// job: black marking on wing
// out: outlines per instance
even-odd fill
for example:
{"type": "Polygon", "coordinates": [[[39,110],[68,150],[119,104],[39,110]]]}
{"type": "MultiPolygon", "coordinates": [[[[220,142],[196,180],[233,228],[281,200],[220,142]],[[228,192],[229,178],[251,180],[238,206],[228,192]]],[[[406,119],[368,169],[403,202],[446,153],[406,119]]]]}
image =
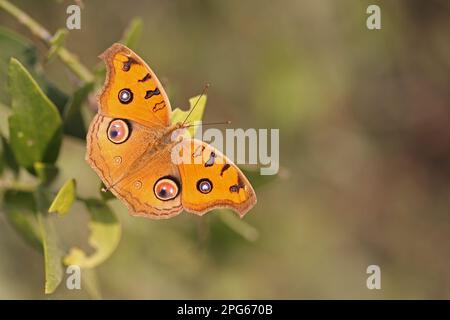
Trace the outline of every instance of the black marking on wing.
{"type": "Polygon", "coordinates": [[[237,184],[230,186],[229,190],[233,193],[234,192],[239,193],[240,188],[245,189],[245,185],[242,180],[240,176],[241,175],[238,175],[238,179],[237,184]]]}
{"type": "Polygon", "coordinates": [[[151,76],[148,72],[143,78],[138,80],[138,82],[143,82],[147,81],[151,79],[151,76]]]}
{"type": "Polygon", "coordinates": [[[155,104],[153,108],[152,107],[153,112],[156,112],[165,108],[166,106],[164,101],[162,101],[160,102],[155,104]]]}
{"type": "Polygon", "coordinates": [[[152,97],[153,96],[158,95],[160,94],[160,90],[157,88],[154,90],[150,90],[146,91],[145,99],[148,99],[152,97]]]}
{"type": "Polygon", "coordinates": [[[126,72],[128,72],[130,69],[132,64],[138,64],[138,62],[134,59],[132,57],[128,57],[128,60],[124,62],[123,61],[123,65],[122,70],[126,72]]]}
{"type": "Polygon", "coordinates": [[[216,156],[215,152],[212,151],[210,154],[210,158],[205,162],[204,166],[207,167],[213,166],[213,165],[215,161],[216,156]]]}
{"type": "Polygon", "coordinates": [[[226,163],[225,163],[222,168],[220,174],[220,176],[223,176],[223,174],[226,170],[230,168],[230,164],[226,163]]]}

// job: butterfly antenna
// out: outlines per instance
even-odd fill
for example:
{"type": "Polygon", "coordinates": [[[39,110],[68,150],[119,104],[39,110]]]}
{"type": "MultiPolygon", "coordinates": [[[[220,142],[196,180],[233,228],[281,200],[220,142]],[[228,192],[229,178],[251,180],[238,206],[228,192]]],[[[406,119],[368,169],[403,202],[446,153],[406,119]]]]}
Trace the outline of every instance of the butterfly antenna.
{"type": "Polygon", "coordinates": [[[184,126],[189,117],[192,113],[196,107],[201,98],[204,96],[208,89],[210,85],[211,84],[207,83],[204,88],[201,94],[197,99],[194,105],[191,109],[187,116],[186,117],[184,121],[183,121],[181,126],[184,126]]]}
{"type": "Polygon", "coordinates": [[[227,125],[231,124],[231,121],[227,121],[223,122],[215,122],[205,123],[191,124],[183,127],[185,127],[186,128],[198,126],[213,125],[223,125],[223,124],[227,125]]]}

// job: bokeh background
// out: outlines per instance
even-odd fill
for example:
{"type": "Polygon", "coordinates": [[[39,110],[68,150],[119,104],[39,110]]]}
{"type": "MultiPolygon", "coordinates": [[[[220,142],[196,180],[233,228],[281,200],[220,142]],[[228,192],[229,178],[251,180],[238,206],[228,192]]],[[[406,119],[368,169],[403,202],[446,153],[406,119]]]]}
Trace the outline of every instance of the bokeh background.
{"type": "MultiPolygon", "coordinates": [[[[204,121],[232,120],[232,128],[280,128],[280,173],[276,180],[258,190],[258,204],[244,219],[252,234],[246,239],[212,213],[202,217],[184,214],[169,220],[157,221],[129,216],[124,206],[116,200],[111,203],[122,222],[123,232],[119,247],[109,260],[95,270],[102,298],[134,299],[203,298],[349,299],[354,298],[450,298],[450,41],[450,4],[444,0],[350,1],[314,0],[271,1],[265,0],[193,1],[98,1],[85,0],[81,30],[70,31],[66,44],[91,69],[99,64],[98,55],[119,39],[131,19],[138,16],[144,20],[143,32],[135,49],[150,65],[164,82],[174,107],[186,107],[188,98],[199,93],[206,82],[211,83],[204,121]],[[370,3],[381,6],[382,30],[366,29],[366,8],[370,3]],[[372,264],[380,265],[382,274],[382,290],[368,290],[366,268],[372,264]]],[[[24,242],[1,213],[0,218],[0,298],[91,298],[86,290],[70,291],[61,286],[51,297],[43,294],[43,257],[24,242]]],[[[67,137],[58,162],[62,170],[56,185],[76,176],[81,196],[98,195],[98,178],[84,161],[84,140],[67,137]]],[[[12,1],[53,32],[66,24],[66,7],[73,1],[30,1],[12,1]]],[[[67,218],[58,220],[57,228],[67,246],[88,239],[87,216],[82,206],[76,204],[67,218]]],[[[68,94],[74,90],[74,76],[56,59],[44,65],[46,76],[68,94]]],[[[0,24],[33,39],[28,30],[0,10],[0,24]]]]}

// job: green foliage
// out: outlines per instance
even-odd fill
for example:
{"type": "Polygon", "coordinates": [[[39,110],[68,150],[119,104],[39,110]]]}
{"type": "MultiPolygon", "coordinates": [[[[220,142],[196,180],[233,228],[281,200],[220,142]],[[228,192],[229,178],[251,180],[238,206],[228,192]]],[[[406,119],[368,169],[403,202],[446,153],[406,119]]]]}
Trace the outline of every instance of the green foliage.
{"type": "Polygon", "coordinates": [[[54,84],[47,80],[40,70],[43,68],[37,63],[38,59],[37,48],[33,43],[14,32],[4,28],[0,27],[0,49],[0,103],[7,105],[10,105],[11,99],[7,84],[7,80],[8,70],[11,58],[13,57],[22,63],[26,69],[30,72],[33,77],[37,82],[45,93],[60,110],[67,102],[68,97],[58,88],[54,84]]]}
{"type": "Polygon", "coordinates": [[[10,146],[7,141],[4,137],[1,137],[1,143],[2,147],[1,149],[2,151],[0,156],[1,156],[3,167],[3,169],[9,168],[13,173],[17,176],[17,175],[19,171],[19,166],[16,161],[13,154],[10,146]]]}
{"type": "Polygon", "coordinates": [[[140,18],[135,18],[134,17],[125,31],[123,36],[120,42],[127,46],[128,47],[134,49],[136,46],[140,37],[142,31],[143,23],[142,19],[140,18]]]}
{"type": "Polygon", "coordinates": [[[2,141],[0,136],[0,175],[3,174],[4,169],[6,160],[5,159],[4,149],[5,147],[2,141]]]}
{"type": "Polygon", "coordinates": [[[11,147],[16,158],[19,164],[29,170],[34,171],[33,167],[36,162],[55,163],[59,151],[62,135],[62,121],[57,109],[40,88],[36,82],[22,64],[17,60],[12,57],[9,68],[9,74],[10,92],[12,99],[12,114],[9,119],[10,137],[11,147]]]}
{"type": "Polygon", "coordinates": [[[45,282],[44,290],[45,294],[50,294],[54,292],[62,280],[63,274],[63,270],[62,259],[64,252],[61,246],[59,238],[52,219],[47,213],[47,209],[49,205],[48,190],[40,186],[33,192],[36,208],[35,206],[37,219],[39,228],[44,258],[45,282]]]}
{"type": "Polygon", "coordinates": [[[54,213],[58,213],[61,215],[65,215],[70,209],[76,199],[76,183],[75,179],[70,179],[61,187],[47,212],[54,213]]]}
{"type": "MultiPolygon", "coordinates": [[[[178,123],[182,123],[189,116],[186,123],[194,123],[202,120],[203,115],[206,105],[207,97],[206,95],[200,96],[201,95],[189,98],[189,104],[190,106],[188,110],[184,111],[178,108],[174,110],[173,109],[171,121],[174,124],[178,123]]],[[[188,128],[190,136],[194,136],[196,130],[195,126],[188,128]]]]}
{"type": "Polygon", "coordinates": [[[63,118],[64,116],[64,133],[83,139],[85,139],[87,131],[87,125],[85,122],[82,112],[82,107],[88,98],[89,94],[93,91],[94,87],[94,82],[90,82],[82,85],[81,87],[77,88],[69,100],[64,109],[63,118]]]}
{"type": "Polygon", "coordinates": [[[121,228],[119,222],[112,211],[107,204],[100,200],[94,199],[89,199],[84,202],[90,214],[89,230],[90,229],[89,243],[95,250],[94,254],[88,255],[82,250],[78,248],[72,248],[69,254],[64,259],[64,263],[67,265],[78,265],[83,268],[94,268],[106,260],[114,251],[119,243],[121,234],[121,228]]]}
{"type": "Polygon", "coordinates": [[[258,230],[246,222],[240,219],[233,213],[228,210],[216,210],[216,212],[219,216],[222,221],[232,230],[241,236],[248,241],[253,242],[257,240],[259,236],[258,230]]]}
{"type": "MultiPolygon", "coordinates": [[[[57,162],[63,140],[71,141],[68,136],[85,139],[90,111],[87,107],[89,98],[104,79],[104,65],[93,74],[70,52],[64,47],[69,33],[64,29],[60,29],[52,37],[46,29],[8,1],[1,1],[0,8],[7,3],[7,11],[25,24],[48,46],[48,52],[40,60],[34,42],[0,26],[0,113],[5,120],[0,121],[0,164],[2,208],[10,224],[27,243],[43,255],[45,275],[44,293],[50,294],[56,291],[64,276],[64,265],[77,265],[84,269],[83,285],[93,298],[99,298],[101,294],[94,270],[112,255],[120,243],[122,227],[108,201],[116,198],[109,192],[99,192],[86,199],[77,194],[77,171],[64,178],[65,184],[56,183],[62,174],[67,174],[63,163],[57,162]],[[55,222],[75,216],[67,214],[77,201],[89,215],[88,226],[90,251],[85,251],[79,246],[65,246],[55,222]],[[43,67],[38,61],[50,61],[58,58],[80,79],[68,95],[49,81],[41,71],[43,67]]],[[[243,239],[252,242],[258,238],[258,230],[226,210],[218,210],[218,222],[229,232],[241,235],[243,239]]],[[[207,100],[206,95],[189,98],[189,110],[174,109],[171,121],[175,123],[185,121],[188,115],[187,123],[194,123],[202,120],[207,100]]],[[[132,48],[137,45],[143,24],[142,19],[134,18],[119,41],[132,48]]],[[[251,180],[257,186],[267,183],[265,179],[248,171],[251,180]]],[[[196,126],[189,127],[189,134],[194,135],[196,126]]]]}
{"type": "Polygon", "coordinates": [[[66,29],[59,29],[55,34],[50,41],[51,46],[48,53],[48,60],[51,60],[54,56],[55,58],[56,54],[61,47],[63,47],[66,38],[68,34],[68,30],[66,29]]]}
{"type": "Polygon", "coordinates": [[[52,221],[46,214],[45,207],[48,201],[43,189],[38,188],[34,191],[29,191],[7,190],[4,195],[3,199],[4,205],[4,210],[11,224],[24,239],[29,244],[44,255],[45,277],[45,286],[44,290],[46,294],[51,293],[57,288],[62,279],[63,274],[62,265],[62,256],[63,252],[60,247],[56,231],[52,221]]]}
{"type": "Polygon", "coordinates": [[[22,61],[27,68],[34,68],[37,60],[37,51],[34,45],[30,41],[4,28],[0,27],[0,99],[0,103],[9,104],[10,98],[7,88],[7,77],[9,61],[11,57],[15,57],[17,60],[22,61]]]}
{"type": "MultiPolygon", "coordinates": [[[[91,199],[84,201],[90,215],[89,227],[91,231],[89,242],[96,251],[92,255],[87,255],[79,249],[74,248],[70,251],[61,245],[53,217],[47,213],[57,212],[62,218],[69,210],[77,199],[75,179],[69,179],[56,193],[51,184],[58,175],[59,169],[56,163],[64,133],[85,139],[87,128],[82,109],[94,88],[94,82],[83,82],[69,98],[37,72],[37,51],[33,43],[10,31],[0,28],[0,91],[1,103],[11,104],[10,112],[4,106],[3,112],[9,115],[7,127],[8,138],[0,136],[0,174],[7,168],[12,170],[14,181],[6,183],[12,186],[3,192],[3,209],[10,223],[26,242],[44,255],[45,279],[44,293],[48,294],[53,293],[62,281],[64,256],[68,262],[79,264],[82,267],[93,268],[108,258],[115,249],[120,239],[120,225],[113,211],[100,200],[91,199]],[[36,182],[27,185],[18,180],[20,168],[24,168],[36,177],[36,182]],[[48,198],[55,196],[51,204],[48,198]]],[[[57,55],[73,68],[83,71],[85,78],[89,78],[85,68],[77,65],[77,60],[63,48],[67,33],[59,30],[49,43],[48,59],[52,59],[57,55]]],[[[140,22],[136,20],[127,35],[130,41],[136,41],[140,22]]],[[[101,296],[97,287],[93,282],[85,285],[94,297],[101,296]]],[[[95,279],[93,272],[88,279],[95,279]]]]}
{"type": "Polygon", "coordinates": [[[51,219],[42,212],[43,207],[37,215],[41,233],[44,255],[45,277],[45,293],[50,294],[54,292],[61,282],[63,275],[62,259],[63,255],[63,251],[60,246],[57,234],[57,232],[51,219]]]}
{"type": "Polygon", "coordinates": [[[36,206],[33,193],[29,191],[8,190],[4,192],[3,198],[4,210],[10,223],[16,230],[21,237],[34,248],[40,251],[42,250],[42,246],[41,233],[36,221],[36,206]]]}
{"type": "Polygon", "coordinates": [[[35,162],[33,168],[35,173],[40,182],[41,183],[45,185],[50,184],[56,177],[58,173],[58,169],[55,165],[39,162],[35,162]]]}

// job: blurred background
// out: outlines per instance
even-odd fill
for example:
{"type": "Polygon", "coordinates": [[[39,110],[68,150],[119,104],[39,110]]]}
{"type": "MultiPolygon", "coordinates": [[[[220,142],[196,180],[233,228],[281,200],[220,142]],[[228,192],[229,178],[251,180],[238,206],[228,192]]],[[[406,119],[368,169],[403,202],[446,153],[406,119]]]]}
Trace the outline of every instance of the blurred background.
{"type": "MultiPolygon", "coordinates": [[[[280,173],[275,180],[257,190],[258,204],[244,219],[252,234],[247,239],[234,231],[213,213],[200,217],[184,213],[170,220],[157,221],[129,216],[124,205],[115,200],[111,204],[121,221],[123,230],[121,242],[111,258],[95,270],[102,298],[136,299],[187,299],[240,298],[311,299],[450,298],[450,41],[450,3],[444,0],[350,1],[314,0],[271,1],[265,0],[193,1],[86,1],[81,14],[81,30],[70,31],[65,45],[92,71],[99,65],[98,55],[121,37],[131,19],[141,17],[144,23],[141,37],[134,49],[153,68],[165,85],[174,107],[186,107],[189,98],[201,92],[205,82],[211,83],[204,121],[231,121],[234,128],[280,128],[280,173]],[[372,3],[381,7],[381,30],[368,30],[366,9],[372,3]],[[381,290],[368,290],[366,268],[373,263],[381,268],[381,290]]],[[[70,291],[61,286],[51,297],[43,294],[43,257],[27,245],[16,233],[2,214],[0,220],[0,298],[90,298],[86,290],[70,291]]],[[[98,196],[98,178],[84,160],[85,141],[67,136],[58,161],[61,172],[55,185],[61,185],[67,178],[76,177],[80,194],[85,197],[98,196]]],[[[73,1],[12,1],[52,32],[66,25],[66,7],[73,1]]],[[[57,230],[67,246],[88,241],[87,216],[82,206],[76,204],[67,218],[58,220],[57,230]]],[[[73,76],[59,60],[43,63],[45,74],[65,92],[70,93],[75,88],[73,76]]],[[[0,9],[0,24],[32,39],[29,31],[0,9]]]]}

